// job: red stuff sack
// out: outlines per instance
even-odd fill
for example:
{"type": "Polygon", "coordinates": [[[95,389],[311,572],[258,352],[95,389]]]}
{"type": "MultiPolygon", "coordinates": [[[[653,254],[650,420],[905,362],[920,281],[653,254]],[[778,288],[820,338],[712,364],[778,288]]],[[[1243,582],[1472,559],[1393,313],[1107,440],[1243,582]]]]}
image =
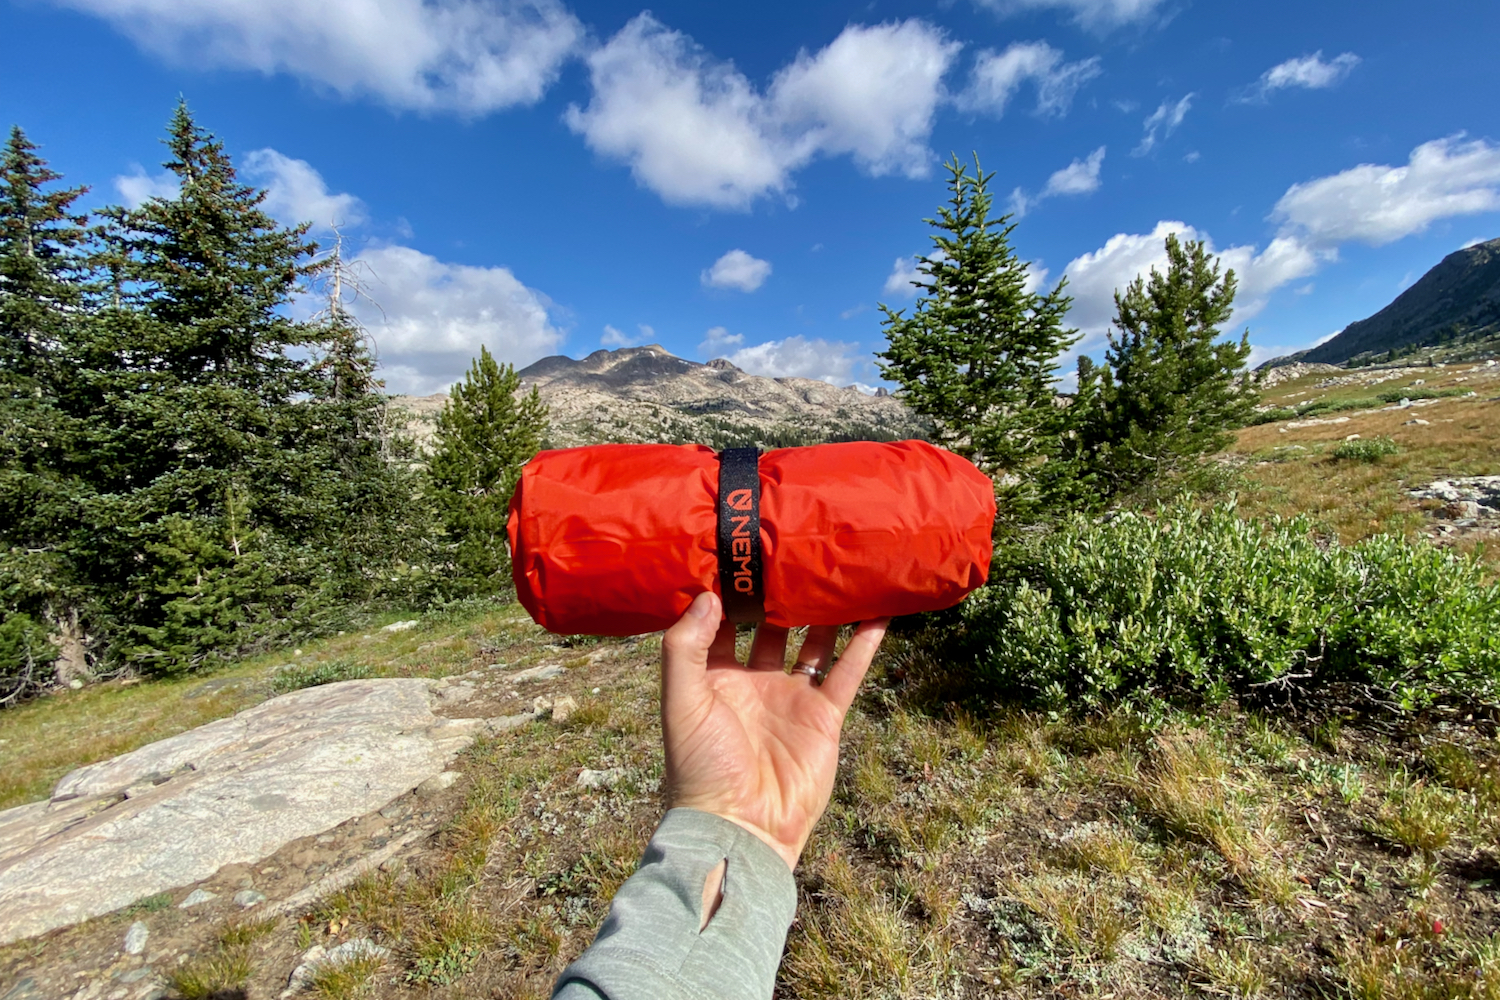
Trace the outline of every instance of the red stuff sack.
{"type": "Polygon", "coordinates": [[[664,629],[676,622],[696,595],[710,589],[724,597],[727,618],[784,626],[842,623],[949,608],[984,581],[989,569],[995,503],[992,482],[969,462],[923,441],[849,443],[773,450],[756,459],[753,449],[731,449],[720,455],[704,445],[606,445],[542,452],[526,465],[510,506],[508,526],[515,586],[520,601],[539,625],[561,634],[632,635],[664,629]]]}

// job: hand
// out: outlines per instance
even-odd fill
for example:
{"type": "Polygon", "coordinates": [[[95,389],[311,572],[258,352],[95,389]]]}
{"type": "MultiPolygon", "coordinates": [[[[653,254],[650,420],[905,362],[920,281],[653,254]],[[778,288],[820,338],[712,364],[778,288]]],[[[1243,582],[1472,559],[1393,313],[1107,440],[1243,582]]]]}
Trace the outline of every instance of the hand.
{"type": "Polygon", "coordinates": [[[668,805],[690,807],[722,816],[758,835],[793,868],[813,828],[832,795],[842,723],[884,634],[887,620],[861,623],[837,663],[833,662],[837,626],[811,627],[797,658],[826,677],[820,687],[807,675],[784,672],[787,630],[764,624],[757,629],[747,666],[736,661],[734,624],[722,621],[719,596],[707,591],[698,595],[679,622],[666,632],[663,643],[662,710],[668,805]]]}

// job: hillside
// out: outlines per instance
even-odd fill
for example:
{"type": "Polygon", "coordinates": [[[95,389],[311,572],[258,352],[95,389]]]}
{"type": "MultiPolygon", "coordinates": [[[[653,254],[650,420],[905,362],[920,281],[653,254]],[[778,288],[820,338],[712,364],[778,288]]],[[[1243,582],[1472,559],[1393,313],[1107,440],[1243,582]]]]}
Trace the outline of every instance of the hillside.
{"type": "Polygon", "coordinates": [[[1464,346],[1486,344],[1500,336],[1500,238],[1452,252],[1387,306],[1369,318],[1352,323],[1325,344],[1267,363],[1270,367],[1292,362],[1343,364],[1350,361],[1378,360],[1394,351],[1394,358],[1418,348],[1443,346],[1449,360],[1465,360],[1464,346]]]}
{"type": "MultiPolygon", "coordinates": [[[[882,391],[870,396],[851,386],[842,388],[804,378],[771,378],[748,374],[723,358],[702,364],[676,357],[655,344],[643,347],[596,351],[580,361],[558,355],[541,360],[519,372],[526,387],[535,386],[551,409],[552,428],[547,447],[564,447],[603,442],[705,443],[718,447],[745,445],[777,447],[836,440],[893,440],[925,436],[925,425],[894,397],[882,391]]],[[[433,421],[448,396],[442,393],[424,397],[396,396],[392,401],[412,414],[408,425],[421,444],[431,437],[433,421]]]]}

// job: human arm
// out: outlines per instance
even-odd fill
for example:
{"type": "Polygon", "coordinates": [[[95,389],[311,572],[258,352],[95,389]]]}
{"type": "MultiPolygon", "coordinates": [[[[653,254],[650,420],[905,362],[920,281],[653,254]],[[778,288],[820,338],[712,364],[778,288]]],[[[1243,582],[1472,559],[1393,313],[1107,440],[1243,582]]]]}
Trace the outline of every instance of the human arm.
{"type": "Polygon", "coordinates": [[[745,665],[735,659],[735,626],[721,621],[718,596],[702,594],[664,638],[662,709],[669,811],[654,836],[638,871],[619,890],[597,940],[559,979],[555,1000],[713,997],[762,1000],[770,995],[797,896],[791,870],[832,793],[842,723],[883,635],[885,622],[862,623],[835,663],[836,627],[812,627],[797,656],[818,678],[784,671],[787,630],[761,625],[745,665]]]}

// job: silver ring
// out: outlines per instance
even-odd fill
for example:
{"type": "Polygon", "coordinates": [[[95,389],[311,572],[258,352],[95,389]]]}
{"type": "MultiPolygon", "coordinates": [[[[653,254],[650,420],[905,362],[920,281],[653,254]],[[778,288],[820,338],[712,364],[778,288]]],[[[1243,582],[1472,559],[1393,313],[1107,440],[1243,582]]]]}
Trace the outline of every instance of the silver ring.
{"type": "Polygon", "coordinates": [[[819,677],[819,672],[817,668],[809,664],[798,662],[791,669],[791,673],[804,675],[815,680],[819,677]]]}

